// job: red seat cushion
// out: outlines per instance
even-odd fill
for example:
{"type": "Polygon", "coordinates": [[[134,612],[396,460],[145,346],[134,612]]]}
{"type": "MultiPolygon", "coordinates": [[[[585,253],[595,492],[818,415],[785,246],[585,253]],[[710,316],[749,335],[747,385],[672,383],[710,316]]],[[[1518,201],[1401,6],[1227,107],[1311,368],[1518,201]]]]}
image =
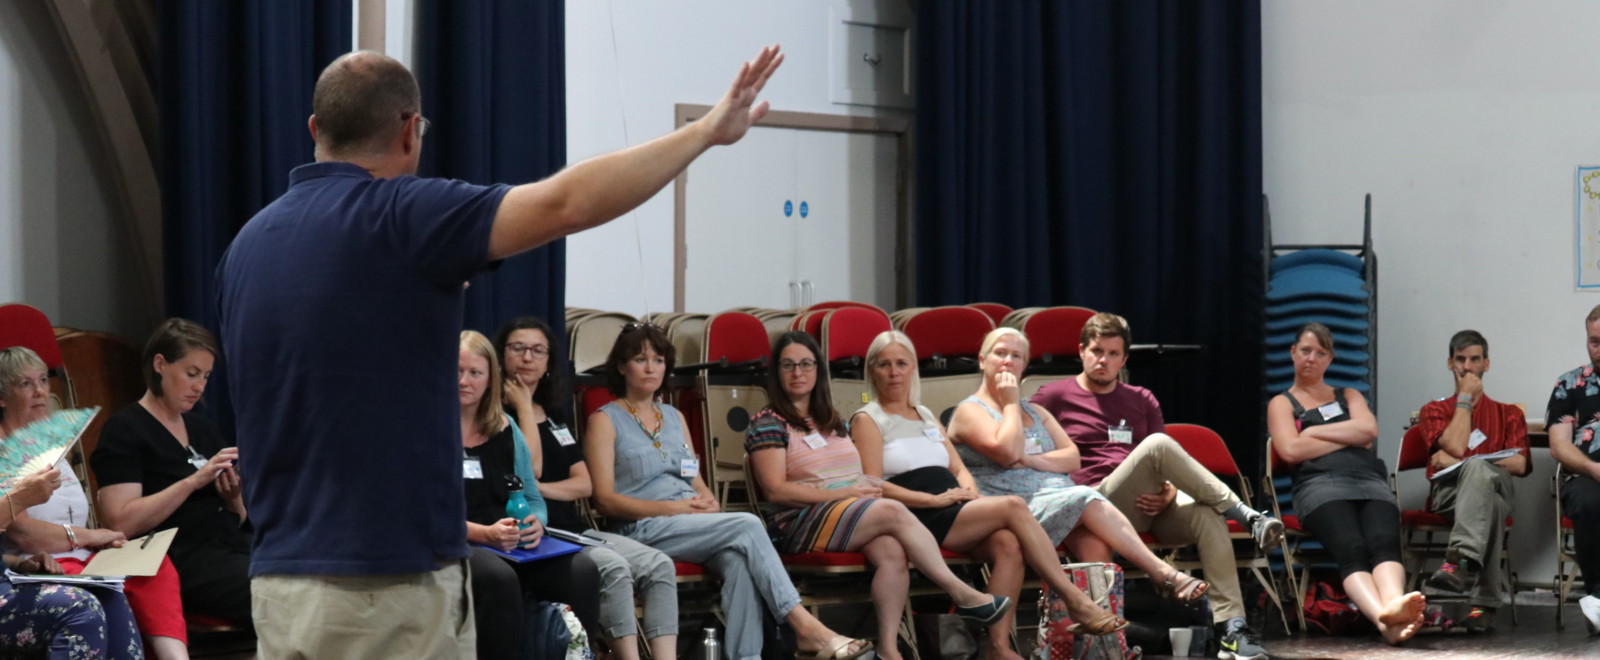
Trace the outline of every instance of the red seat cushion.
{"type": "Polygon", "coordinates": [[[675,574],[680,577],[695,576],[704,575],[705,571],[704,567],[698,564],[674,561],[675,574]]]}
{"type": "Polygon", "coordinates": [[[1231,520],[1226,520],[1227,527],[1230,534],[1238,534],[1247,532],[1242,524],[1237,521],[1231,520]]]}
{"type": "Polygon", "coordinates": [[[1567,529],[1571,529],[1574,527],[1573,522],[1569,517],[1562,516],[1560,522],[1560,527],[1567,529]]]}
{"type": "Polygon", "coordinates": [[[864,566],[867,562],[864,554],[852,552],[807,552],[809,553],[781,554],[780,559],[786,566],[824,567],[843,567],[864,566]]]}
{"type": "Polygon", "coordinates": [[[941,548],[940,551],[942,559],[968,559],[969,557],[964,554],[955,552],[941,548]]]}
{"type": "Polygon", "coordinates": [[[1281,519],[1286,529],[1298,531],[1304,531],[1297,515],[1284,515],[1281,519]]]}

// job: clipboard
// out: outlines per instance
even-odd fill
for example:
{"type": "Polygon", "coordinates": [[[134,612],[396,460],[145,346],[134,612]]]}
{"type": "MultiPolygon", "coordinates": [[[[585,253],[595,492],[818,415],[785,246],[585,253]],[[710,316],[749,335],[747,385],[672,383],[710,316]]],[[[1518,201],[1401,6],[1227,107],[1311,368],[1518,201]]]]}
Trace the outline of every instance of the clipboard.
{"type": "Polygon", "coordinates": [[[152,576],[156,574],[177,532],[177,528],[171,528],[128,541],[121,548],[107,548],[96,553],[85,566],[81,574],[87,576],[152,576]]]}
{"type": "Polygon", "coordinates": [[[516,548],[508,552],[495,547],[478,544],[474,545],[511,560],[520,563],[524,563],[568,555],[576,553],[582,550],[581,546],[556,538],[545,536],[537,547],[532,549],[516,548]]]}

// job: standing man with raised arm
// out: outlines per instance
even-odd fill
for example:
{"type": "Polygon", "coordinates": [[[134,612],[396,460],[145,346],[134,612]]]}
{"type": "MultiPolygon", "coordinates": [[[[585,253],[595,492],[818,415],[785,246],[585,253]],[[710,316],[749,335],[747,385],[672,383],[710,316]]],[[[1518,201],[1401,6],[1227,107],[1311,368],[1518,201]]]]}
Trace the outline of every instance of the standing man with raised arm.
{"type": "Polygon", "coordinates": [[[1600,376],[1596,373],[1600,364],[1600,304],[1588,313],[1585,322],[1589,362],[1559,376],[1547,407],[1546,424],[1552,457],[1561,464],[1566,473],[1559,487],[1563,514],[1572,519],[1576,559],[1584,579],[1586,594],[1578,603],[1591,635],[1600,634],[1600,480],[1600,463],[1595,460],[1600,447],[1595,435],[1600,426],[1600,376]]]}
{"type": "Polygon", "coordinates": [[[654,195],[709,147],[737,142],[769,109],[755,98],[784,57],[771,45],[742,67],[729,91],[705,118],[652,141],[579,163],[537,183],[485,186],[415,176],[427,127],[415,78],[401,63],[375,52],[354,52],[338,58],[318,77],[309,124],[317,161],[294,169],[287,192],[246,223],[218,267],[222,335],[236,409],[243,482],[256,532],[251,566],[253,611],[262,658],[312,657],[366,658],[474,656],[474,636],[464,564],[467,554],[459,421],[454,383],[463,308],[462,282],[499,260],[616,218],[654,195]]]}
{"type": "Polygon", "coordinates": [[[1514,496],[1512,477],[1526,477],[1531,466],[1525,414],[1517,406],[1494,401],[1485,394],[1482,378],[1490,366],[1486,339],[1475,330],[1462,330],[1450,339],[1448,365],[1455,383],[1455,394],[1426,404],[1419,413],[1418,430],[1427,441],[1431,455],[1428,470],[1431,510],[1454,520],[1443,565],[1428,579],[1429,586],[1457,593],[1472,592],[1472,611],[1462,623],[1469,632],[1490,631],[1501,597],[1504,520],[1512,511],[1514,496]],[[1510,449],[1519,453],[1493,462],[1466,459],[1510,449]],[[1454,465],[1460,466],[1435,480],[1435,474],[1454,465]]]}

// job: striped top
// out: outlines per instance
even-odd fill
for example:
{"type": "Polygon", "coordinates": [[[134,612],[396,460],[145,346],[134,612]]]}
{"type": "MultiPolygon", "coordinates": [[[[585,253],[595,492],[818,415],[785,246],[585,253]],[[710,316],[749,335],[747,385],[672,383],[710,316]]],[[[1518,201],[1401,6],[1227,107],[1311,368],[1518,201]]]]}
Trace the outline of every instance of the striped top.
{"type": "Polygon", "coordinates": [[[862,472],[859,454],[852,440],[832,433],[822,435],[792,427],[771,407],[762,409],[752,420],[745,441],[745,451],[750,454],[763,449],[782,449],[786,451],[786,481],[823,489],[836,489],[853,485],[862,472]],[[808,442],[806,437],[815,436],[808,442]]]}

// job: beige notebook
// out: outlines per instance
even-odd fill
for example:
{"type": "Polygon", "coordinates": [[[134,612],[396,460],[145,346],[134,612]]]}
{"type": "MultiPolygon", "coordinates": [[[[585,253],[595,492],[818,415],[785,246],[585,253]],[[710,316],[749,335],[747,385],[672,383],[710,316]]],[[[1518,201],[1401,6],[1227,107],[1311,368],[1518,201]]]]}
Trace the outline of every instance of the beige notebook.
{"type": "Polygon", "coordinates": [[[156,574],[177,532],[177,527],[130,540],[119,548],[110,548],[97,552],[87,564],[81,574],[86,575],[111,576],[152,576],[156,574]]]}

